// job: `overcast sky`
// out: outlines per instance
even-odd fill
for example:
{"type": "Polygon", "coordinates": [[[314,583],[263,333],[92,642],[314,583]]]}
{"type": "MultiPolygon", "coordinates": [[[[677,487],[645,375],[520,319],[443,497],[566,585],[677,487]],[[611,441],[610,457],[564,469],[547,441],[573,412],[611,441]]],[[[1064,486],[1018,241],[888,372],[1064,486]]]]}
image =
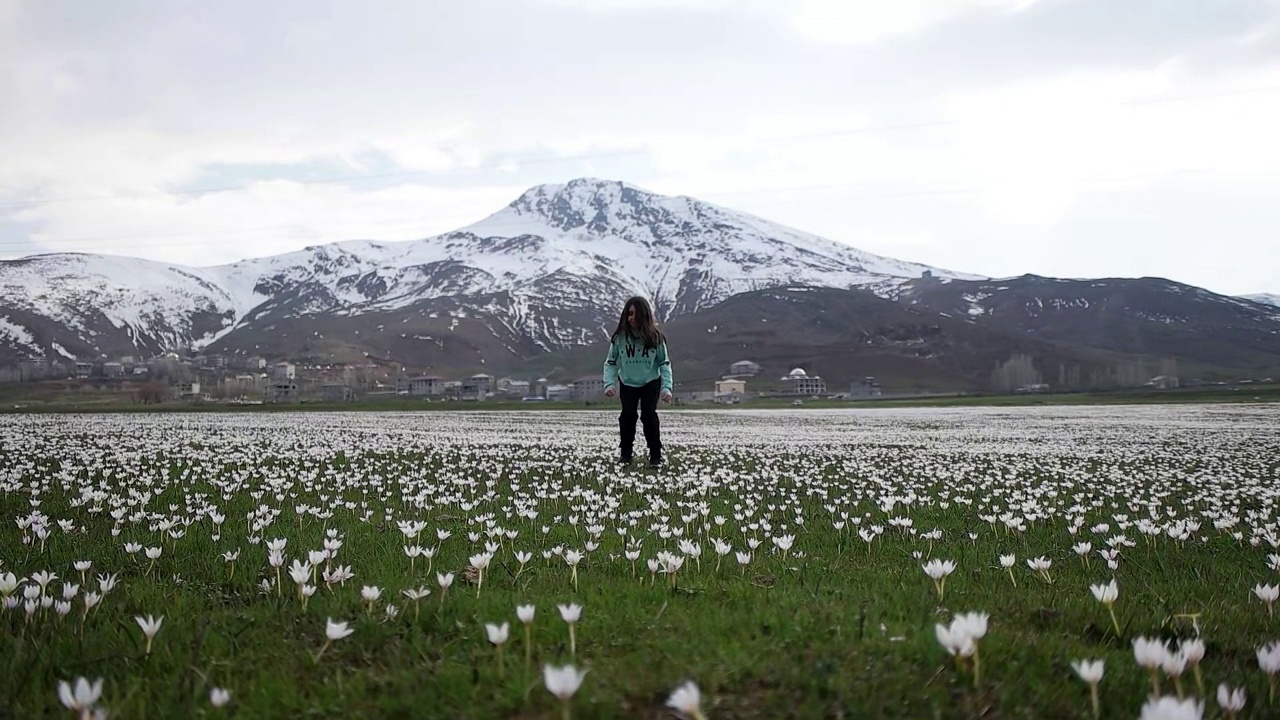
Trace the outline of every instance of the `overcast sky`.
{"type": "Polygon", "coordinates": [[[119,254],[208,266],[343,239],[409,240],[455,229],[496,211],[533,185],[586,176],[622,180],[656,192],[694,196],[888,256],[994,277],[1033,273],[1062,277],[1161,276],[1225,293],[1280,292],[1280,0],[403,0],[355,1],[0,0],[0,258],[63,250],[119,254]]]}

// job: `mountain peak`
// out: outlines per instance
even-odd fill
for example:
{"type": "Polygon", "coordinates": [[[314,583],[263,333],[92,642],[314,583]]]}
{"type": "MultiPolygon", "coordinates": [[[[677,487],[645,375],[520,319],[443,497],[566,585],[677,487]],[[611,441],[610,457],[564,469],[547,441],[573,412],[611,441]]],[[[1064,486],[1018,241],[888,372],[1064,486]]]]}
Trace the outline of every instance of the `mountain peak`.
{"type": "MultiPolygon", "coordinates": [[[[109,347],[149,351],[192,344],[253,345],[281,342],[286,332],[275,323],[313,317],[333,324],[364,316],[398,317],[401,324],[424,323],[415,335],[408,326],[393,334],[407,344],[401,351],[417,356],[421,342],[435,343],[464,319],[487,317],[491,333],[504,333],[505,352],[521,354],[526,341],[545,349],[588,343],[616,318],[616,308],[631,294],[648,296],[664,321],[706,308],[739,293],[781,286],[861,287],[891,297],[904,282],[927,271],[940,278],[978,278],[884,257],[744,213],[684,196],[664,196],[621,181],[586,177],[529,188],[506,207],[473,225],[434,237],[400,243],[351,240],[209,268],[153,267],[146,262],[87,255],[76,259],[76,273],[60,272],[57,267],[23,275],[18,266],[0,264],[0,286],[20,289],[0,296],[0,317],[7,317],[24,352],[52,354],[55,342],[72,354],[107,352],[109,347]],[[26,329],[39,317],[51,321],[49,333],[26,329]],[[133,278],[145,278],[145,288],[109,293],[108,288],[131,288],[133,278]],[[86,286],[94,291],[95,302],[87,302],[86,286]]],[[[331,327],[314,329],[307,343],[316,344],[331,327]]],[[[391,334],[387,323],[378,323],[375,332],[391,334]]]]}
{"type": "Polygon", "coordinates": [[[645,213],[674,200],[621,181],[592,178],[577,178],[562,184],[545,184],[532,187],[492,218],[501,218],[504,223],[511,222],[510,214],[526,220],[538,220],[557,230],[568,231],[583,229],[592,232],[606,234],[610,226],[640,215],[648,215],[657,220],[654,212],[645,213]]]}

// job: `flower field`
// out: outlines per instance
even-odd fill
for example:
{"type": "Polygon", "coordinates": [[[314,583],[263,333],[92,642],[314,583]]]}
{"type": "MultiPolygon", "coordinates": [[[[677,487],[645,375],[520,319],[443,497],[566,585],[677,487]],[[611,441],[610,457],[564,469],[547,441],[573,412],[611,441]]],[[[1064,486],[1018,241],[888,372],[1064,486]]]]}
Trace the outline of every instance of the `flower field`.
{"type": "Polygon", "coordinates": [[[666,467],[615,467],[616,417],[611,411],[0,416],[0,718],[982,718],[1280,718],[1280,405],[1197,406],[919,410],[663,412],[666,467]]]}

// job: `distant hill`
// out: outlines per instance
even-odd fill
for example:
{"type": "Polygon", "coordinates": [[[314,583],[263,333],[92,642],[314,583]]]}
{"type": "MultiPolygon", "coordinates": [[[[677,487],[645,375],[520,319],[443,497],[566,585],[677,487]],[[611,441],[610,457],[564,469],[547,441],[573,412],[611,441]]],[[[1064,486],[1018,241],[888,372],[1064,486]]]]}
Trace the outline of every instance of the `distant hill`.
{"type": "MultiPolygon", "coordinates": [[[[807,287],[789,287],[738,294],[713,307],[665,324],[676,379],[681,387],[706,390],[738,360],[752,360],[763,368],[749,386],[761,389],[776,385],[781,377],[797,367],[827,380],[829,393],[846,392],[851,383],[875,375],[887,392],[910,392],[924,390],[975,390],[987,387],[996,368],[1018,355],[1029,357],[1047,380],[1056,381],[1060,370],[1074,372],[1084,384],[1089,378],[1111,372],[1118,365],[1138,360],[1125,354],[1090,348],[1067,348],[1018,333],[1007,333],[925,309],[886,300],[866,291],[807,287]]],[[[564,378],[600,374],[608,343],[603,342],[529,360],[511,368],[517,374],[533,376],[551,374],[564,378]]]]}

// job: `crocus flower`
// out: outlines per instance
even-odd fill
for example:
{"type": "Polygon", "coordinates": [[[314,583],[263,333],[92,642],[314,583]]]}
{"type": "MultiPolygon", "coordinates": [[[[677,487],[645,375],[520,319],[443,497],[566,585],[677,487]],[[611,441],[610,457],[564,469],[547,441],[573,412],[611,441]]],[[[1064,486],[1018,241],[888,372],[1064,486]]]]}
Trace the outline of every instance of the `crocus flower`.
{"type": "Polygon", "coordinates": [[[215,707],[219,708],[224,706],[230,701],[231,697],[230,691],[222,688],[212,688],[210,692],[210,703],[215,707]]]}
{"type": "Polygon", "coordinates": [[[63,705],[69,709],[78,712],[83,719],[89,717],[94,705],[98,702],[102,692],[103,680],[99,678],[91,684],[85,677],[78,677],[73,685],[65,681],[60,681],[58,688],[59,698],[63,705]]]}
{"type": "Polygon", "coordinates": [[[940,603],[943,599],[945,588],[945,578],[954,571],[956,567],[955,562],[948,560],[943,560],[933,559],[922,566],[924,572],[933,580],[939,599],[940,603]]]}
{"type": "Polygon", "coordinates": [[[138,616],[134,619],[140,627],[146,638],[146,645],[145,654],[149,655],[151,651],[152,643],[155,636],[159,631],[163,623],[164,617],[154,618],[150,615],[145,618],[138,616]]]}
{"type": "Polygon", "coordinates": [[[1034,559],[1027,560],[1027,564],[1033,571],[1037,572],[1044,581],[1048,584],[1052,584],[1052,580],[1049,571],[1052,563],[1053,562],[1042,556],[1034,559]]]}
{"type": "Polygon", "coordinates": [[[1198,691],[1202,694],[1204,693],[1203,679],[1199,664],[1203,658],[1206,650],[1204,643],[1200,638],[1193,638],[1192,639],[1181,641],[1179,645],[1179,651],[1185,659],[1187,667],[1192,669],[1196,679],[1198,691]]]}
{"type": "Polygon", "coordinates": [[[1118,622],[1114,613],[1113,605],[1118,596],[1118,587],[1114,578],[1106,585],[1091,585],[1090,588],[1096,599],[1106,607],[1113,623],[1113,627],[1118,637],[1121,631],[1118,626],[1118,622]]]}
{"type": "Polygon", "coordinates": [[[570,719],[570,700],[580,687],[586,674],[585,670],[579,671],[572,665],[557,667],[546,665],[544,669],[544,680],[546,688],[562,702],[562,717],[566,720],[570,719]]]}
{"type": "Polygon", "coordinates": [[[321,656],[333,642],[347,637],[353,633],[354,629],[349,628],[347,622],[335,622],[330,618],[326,618],[326,642],[314,657],[314,662],[318,663],[321,656]]]}
{"type": "Polygon", "coordinates": [[[1280,598],[1280,585],[1270,585],[1256,584],[1254,590],[1255,595],[1267,605],[1269,616],[1273,616],[1273,610],[1275,602],[1280,598]]]}
{"type": "Polygon", "coordinates": [[[532,646],[531,641],[531,626],[534,620],[535,614],[535,605],[522,605],[517,607],[517,616],[524,626],[525,638],[524,637],[526,665],[526,671],[530,667],[532,646]]]}
{"type": "Polygon", "coordinates": [[[1280,641],[1274,641],[1265,646],[1256,649],[1256,654],[1259,666],[1268,675],[1269,701],[1274,702],[1276,676],[1280,671],[1280,641]]]}
{"type": "Polygon", "coordinates": [[[1089,685],[1090,689],[1092,710],[1095,720],[1100,714],[1100,707],[1098,693],[1098,684],[1103,677],[1105,664],[1103,659],[1091,661],[1078,660],[1072,662],[1072,666],[1080,678],[1089,685]]]}
{"type": "Polygon", "coordinates": [[[578,590],[578,577],[577,572],[579,563],[583,557],[582,553],[576,550],[570,550],[565,552],[564,557],[565,562],[571,567],[572,581],[575,592],[578,590]]]}
{"type": "Polygon", "coordinates": [[[1012,569],[1016,561],[1016,554],[1011,554],[1007,555],[1001,555],[1000,558],[1001,566],[1006,569],[1010,578],[1012,584],[1016,588],[1016,581],[1012,569]]]}
{"type": "Polygon", "coordinates": [[[1225,684],[1219,684],[1217,691],[1217,697],[1218,703],[1227,717],[1228,718],[1233,718],[1244,708],[1246,700],[1244,688],[1237,688],[1233,689],[1225,684]]]}
{"type": "Polygon", "coordinates": [[[1202,720],[1204,706],[1202,701],[1192,699],[1182,700],[1169,696],[1164,697],[1151,697],[1143,706],[1139,720],[1202,720]]]}
{"type": "Polygon", "coordinates": [[[497,647],[497,653],[499,670],[499,674],[504,673],[503,652],[503,647],[509,636],[509,623],[504,622],[502,625],[487,624],[485,625],[488,641],[497,647]]]}
{"type": "Polygon", "coordinates": [[[402,590],[402,594],[414,602],[415,612],[415,622],[419,618],[420,601],[431,594],[431,590],[424,586],[415,589],[408,589],[402,590]]]}
{"type": "Polygon", "coordinates": [[[1138,665],[1148,670],[1151,678],[1153,697],[1160,697],[1160,692],[1158,671],[1162,667],[1165,656],[1169,652],[1164,643],[1144,637],[1134,638],[1133,645],[1135,659],[1138,665]]]}
{"type": "Polygon", "coordinates": [[[666,705],[688,718],[695,720],[706,720],[700,707],[701,701],[700,692],[696,683],[691,680],[686,682],[674,690],[668,699],[666,705]]]}
{"type": "Polygon", "coordinates": [[[569,625],[571,648],[571,657],[576,657],[576,647],[575,624],[580,619],[582,607],[576,604],[571,604],[567,606],[563,605],[557,605],[563,620],[569,625]]]}

